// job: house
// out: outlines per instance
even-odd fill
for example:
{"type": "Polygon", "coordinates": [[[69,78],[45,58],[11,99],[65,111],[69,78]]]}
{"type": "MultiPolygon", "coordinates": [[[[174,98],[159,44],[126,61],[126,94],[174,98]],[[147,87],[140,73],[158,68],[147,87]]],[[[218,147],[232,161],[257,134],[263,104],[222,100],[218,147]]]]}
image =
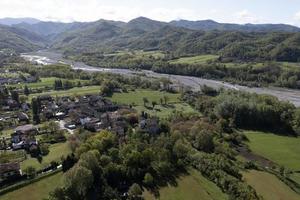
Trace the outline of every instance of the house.
{"type": "Polygon", "coordinates": [[[0,183],[5,183],[3,182],[13,180],[21,176],[21,173],[20,164],[16,162],[17,163],[8,163],[0,164],[0,183]]]}
{"type": "Polygon", "coordinates": [[[12,99],[8,99],[6,102],[6,104],[9,108],[10,110],[14,110],[19,109],[19,105],[20,106],[18,102],[12,99]]]}
{"type": "Polygon", "coordinates": [[[37,146],[38,144],[38,143],[35,137],[38,133],[38,129],[34,126],[29,124],[29,125],[20,126],[15,129],[15,134],[14,132],[11,136],[12,146],[13,150],[24,149],[28,149],[32,146],[37,146]]]}
{"type": "Polygon", "coordinates": [[[148,119],[143,119],[141,120],[139,125],[140,129],[147,132],[151,134],[158,134],[160,132],[159,119],[157,118],[150,118],[148,119]]]}
{"type": "Polygon", "coordinates": [[[24,112],[30,111],[29,110],[30,108],[28,103],[23,103],[22,105],[21,103],[21,107],[23,111],[24,112]]]}
{"type": "Polygon", "coordinates": [[[22,112],[20,114],[19,112],[17,116],[19,121],[20,122],[29,122],[29,118],[27,114],[22,112]]]}

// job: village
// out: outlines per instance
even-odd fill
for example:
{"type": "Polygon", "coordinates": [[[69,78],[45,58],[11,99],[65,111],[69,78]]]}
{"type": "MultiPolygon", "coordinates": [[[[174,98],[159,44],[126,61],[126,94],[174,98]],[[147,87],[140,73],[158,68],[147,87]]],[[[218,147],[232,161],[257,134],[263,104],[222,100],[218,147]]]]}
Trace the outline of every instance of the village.
{"type": "MultiPolygon", "coordinates": [[[[158,118],[149,118],[146,113],[138,114],[129,106],[119,105],[100,95],[94,94],[93,95],[53,97],[49,95],[38,96],[33,99],[31,103],[25,102],[21,104],[11,91],[9,93],[5,87],[1,87],[1,107],[0,122],[2,130],[11,130],[9,134],[3,135],[0,141],[0,150],[2,154],[0,169],[0,185],[5,185],[14,183],[27,178],[31,170],[25,169],[25,173],[21,168],[21,163],[28,158],[35,158],[42,161],[44,155],[51,153],[50,144],[62,143],[66,143],[68,137],[73,135],[78,129],[87,131],[92,134],[103,130],[107,130],[117,135],[120,142],[126,141],[126,133],[130,127],[135,127],[148,132],[154,135],[160,131],[158,118]],[[16,154],[21,156],[15,156],[16,154]]],[[[60,162],[53,162],[35,172],[37,174],[55,170],[62,167],[60,162]]]]}

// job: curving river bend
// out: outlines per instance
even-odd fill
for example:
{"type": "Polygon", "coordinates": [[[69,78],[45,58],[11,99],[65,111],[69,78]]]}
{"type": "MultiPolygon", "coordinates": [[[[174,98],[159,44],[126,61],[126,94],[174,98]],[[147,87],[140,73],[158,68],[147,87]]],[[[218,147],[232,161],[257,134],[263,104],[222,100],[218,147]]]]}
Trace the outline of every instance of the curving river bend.
{"type": "Polygon", "coordinates": [[[118,69],[102,68],[89,66],[81,62],[76,62],[66,59],[64,59],[60,53],[56,53],[45,50],[34,52],[21,55],[22,57],[29,61],[34,62],[41,64],[47,65],[48,64],[63,63],[71,65],[75,69],[80,69],[85,71],[98,72],[107,72],[125,75],[134,75],[138,73],[146,75],[148,77],[165,77],[170,79],[174,83],[179,85],[179,84],[191,87],[195,90],[199,90],[201,85],[206,85],[217,89],[220,88],[231,89],[245,91],[253,93],[263,94],[267,94],[275,96],[281,100],[289,101],[295,105],[295,106],[300,107],[300,90],[296,90],[290,89],[273,87],[263,88],[253,88],[232,84],[220,81],[206,79],[195,77],[186,76],[178,75],[173,75],[156,73],[148,70],[136,71],[128,69],[118,69]]]}

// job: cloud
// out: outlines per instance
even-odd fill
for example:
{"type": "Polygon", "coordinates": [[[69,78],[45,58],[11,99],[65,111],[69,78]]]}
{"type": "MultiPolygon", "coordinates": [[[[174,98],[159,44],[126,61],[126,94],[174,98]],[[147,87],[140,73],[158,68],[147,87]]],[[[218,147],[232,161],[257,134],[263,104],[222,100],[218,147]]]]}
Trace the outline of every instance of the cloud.
{"type": "Polygon", "coordinates": [[[298,12],[294,15],[294,18],[295,20],[300,22],[300,11],[298,12]]]}
{"type": "Polygon", "coordinates": [[[261,22],[261,19],[257,16],[249,11],[245,9],[246,10],[244,10],[237,12],[234,14],[235,20],[238,23],[257,23],[261,22]]]}

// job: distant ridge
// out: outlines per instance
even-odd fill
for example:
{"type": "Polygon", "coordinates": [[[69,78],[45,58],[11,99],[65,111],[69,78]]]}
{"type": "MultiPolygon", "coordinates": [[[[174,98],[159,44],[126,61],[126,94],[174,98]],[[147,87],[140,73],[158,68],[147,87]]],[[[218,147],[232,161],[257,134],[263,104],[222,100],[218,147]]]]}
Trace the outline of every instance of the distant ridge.
{"type": "Polygon", "coordinates": [[[249,24],[240,25],[242,24],[223,23],[219,23],[215,21],[211,20],[190,21],[186,20],[179,20],[177,21],[171,21],[170,24],[174,26],[186,28],[194,30],[213,31],[211,30],[230,31],[240,31],[261,32],[267,32],[271,31],[276,32],[300,32],[300,28],[295,26],[284,24],[249,24]]]}
{"type": "Polygon", "coordinates": [[[5,25],[11,26],[12,25],[23,23],[31,24],[35,24],[39,22],[40,22],[40,20],[32,18],[2,18],[4,19],[0,19],[0,24],[5,25]]]}

